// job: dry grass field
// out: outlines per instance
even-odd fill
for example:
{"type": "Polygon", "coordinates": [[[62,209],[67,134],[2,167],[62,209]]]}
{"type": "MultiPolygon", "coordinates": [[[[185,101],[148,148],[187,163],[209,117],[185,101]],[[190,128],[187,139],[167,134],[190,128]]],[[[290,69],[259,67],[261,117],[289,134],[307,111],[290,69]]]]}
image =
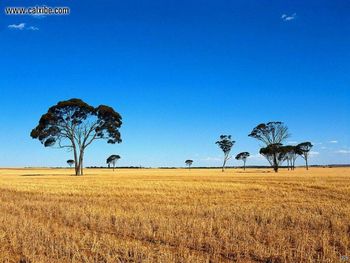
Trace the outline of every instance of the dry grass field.
{"type": "Polygon", "coordinates": [[[308,171],[299,168],[292,172],[285,171],[275,174],[269,170],[248,169],[245,173],[240,169],[228,170],[223,174],[218,170],[151,169],[129,170],[85,170],[87,174],[81,177],[70,176],[73,170],[63,169],[0,169],[0,262],[341,262],[341,256],[350,256],[350,168],[312,168],[308,171]]]}

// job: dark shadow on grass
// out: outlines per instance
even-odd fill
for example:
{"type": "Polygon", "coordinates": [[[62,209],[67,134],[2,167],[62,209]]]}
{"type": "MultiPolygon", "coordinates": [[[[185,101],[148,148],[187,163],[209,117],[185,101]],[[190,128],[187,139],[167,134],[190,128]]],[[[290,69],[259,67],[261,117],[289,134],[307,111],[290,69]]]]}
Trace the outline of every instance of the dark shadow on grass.
{"type": "Polygon", "coordinates": [[[264,171],[257,170],[253,171],[237,171],[237,173],[271,173],[271,171],[264,171]]]}
{"type": "Polygon", "coordinates": [[[29,177],[33,177],[48,176],[76,176],[73,174],[70,175],[66,174],[23,174],[19,176],[29,177]]]}

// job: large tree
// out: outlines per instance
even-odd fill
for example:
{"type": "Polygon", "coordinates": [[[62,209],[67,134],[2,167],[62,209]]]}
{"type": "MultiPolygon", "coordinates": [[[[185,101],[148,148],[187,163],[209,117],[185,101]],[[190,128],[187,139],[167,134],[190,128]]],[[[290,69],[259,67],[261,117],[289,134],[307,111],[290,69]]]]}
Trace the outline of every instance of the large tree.
{"type": "Polygon", "coordinates": [[[247,158],[250,156],[250,153],[248,152],[242,152],[238,154],[237,154],[235,158],[237,160],[242,160],[244,164],[244,171],[246,166],[246,162],[247,158]]]}
{"type": "Polygon", "coordinates": [[[223,152],[224,154],[224,158],[222,168],[222,172],[224,172],[224,169],[227,161],[231,158],[230,153],[231,150],[235,142],[231,139],[231,135],[221,135],[219,140],[215,142],[217,143],[220,148],[223,152]]]}
{"type": "Polygon", "coordinates": [[[285,160],[285,155],[286,153],[282,145],[283,144],[271,144],[266,147],[261,148],[260,150],[260,154],[264,156],[268,161],[276,173],[277,172],[281,163],[285,160]]]}
{"type": "Polygon", "coordinates": [[[276,173],[279,166],[284,160],[279,160],[279,157],[284,151],[282,147],[282,143],[290,136],[288,131],[288,127],[283,124],[285,123],[277,121],[273,121],[275,122],[262,123],[255,127],[252,131],[248,136],[256,139],[264,143],[266,147],[261,148],[260,153],[267,158],[276,173]]]}
{"type": "Polygon", "coordinates": [[[67,148],[73,151],[75,164],[75,175],[83,175],[83,163],[85,150],[90,144],[96,140],[106,140],[109,144],[121,143],[121,138],[119,130],[122,124],[122,118],[119,113],[109,106],[102,105],[95,107],[89,105],[80,99],[72,99],[65,101],[61,101],[49,108],[47,112],[40,118],[39,123],[31,132],[31,137],[40,141],[45,147],[57,145],[60,148],[67,148]]]}
{"type": "Polygon", "coordinates": [[[304,142],[302,143],[301,143],[296,146],[299,152],[299,153],[304,159],[306,163],[306,168],[308,171],[308,159],[310,151],[313,146],[311,142],[304,142]]]}
{"type": "Polygon", "coordinates": [[[113,172],[114,171],[116,163],[121,157],[118,155],[112,155],[108,157],[106,161],[106,162],[108,165],[109,168],[110,166],[111,164],[113,168],[113,172]]]}

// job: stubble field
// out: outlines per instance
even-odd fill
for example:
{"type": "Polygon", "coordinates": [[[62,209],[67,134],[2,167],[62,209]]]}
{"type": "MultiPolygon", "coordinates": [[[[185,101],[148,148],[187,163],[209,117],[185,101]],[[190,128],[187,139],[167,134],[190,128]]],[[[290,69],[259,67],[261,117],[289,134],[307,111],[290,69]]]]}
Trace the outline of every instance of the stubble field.
{"type": "Polygon", "coordinates": [[[210,169],[134,169],[109,170],[85,169],[86,175],[79,177],[71,176],[73,170],[65,169],[0,169],[0,262],[228,262],[338,262],[350,257],[350,168],[312,168],[308,171],[299,168],[294,171],[282,170],[278,175],[268,170],[249,169],[245,171],[238,169],[228,169],[225,173],[210,169]]]}

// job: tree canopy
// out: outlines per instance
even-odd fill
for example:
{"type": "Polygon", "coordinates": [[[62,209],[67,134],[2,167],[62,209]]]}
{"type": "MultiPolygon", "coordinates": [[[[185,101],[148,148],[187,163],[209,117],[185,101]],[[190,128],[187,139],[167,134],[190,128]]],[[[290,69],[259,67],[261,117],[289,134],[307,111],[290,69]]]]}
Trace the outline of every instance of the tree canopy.
{"type": "Polygon", "coordinates": [[[248,152],[242,152],[238,154],[237,154],[235,158],[237,160],[246,160],[250,155],[250,153],[248,152]]]}
{"type": "Polygon", "coordinates": [[[290,135],[288,131],[288,127],[283,124],[285,123],[278,121],[273,121],[275,122],[262,123],[256,126],[248,136],[259,140],[265,144],[267,146],[271,144],[280,144],[290,136],[290,135]]]}
{"type": "Polygon", "coordinates": [[[68,161],[67,159],[67,163],[70,167],[76,162],[74,160],[70,159],[68,161]]]}

